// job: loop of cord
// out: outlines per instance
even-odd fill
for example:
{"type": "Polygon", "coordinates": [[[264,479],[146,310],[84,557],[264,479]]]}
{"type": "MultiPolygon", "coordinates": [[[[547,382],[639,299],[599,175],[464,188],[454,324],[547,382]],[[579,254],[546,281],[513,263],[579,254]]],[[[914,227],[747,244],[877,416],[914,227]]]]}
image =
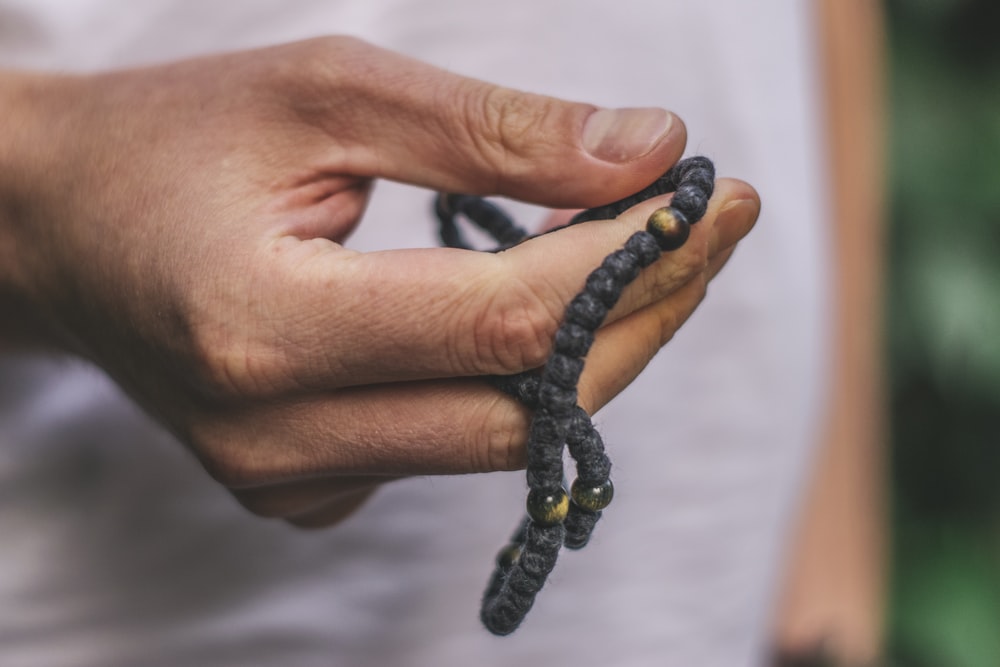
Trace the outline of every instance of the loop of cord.
{"type": "MultiPolygon", "coordinates": [[[[586,545],[614,491],[610,479],[611,464],[600,436],[587,413],[577,404],[577,384],[595,335],[629,283],[664,253],[681,247],[688,237],[689,228],[703,217],[714,188],[715,172],[713,163],[703,156],[684,159],[640,192],[607,205],[588,209],[573,217],[569,225],[592,220],[613,219],[631,207],[652,197],[674,192],[669,206],[656,210],[649,218],[645,230],[636,232],[588,276],[580,293],[570,301],[553,342],[553,351],[542,370],[489,378],[492,384],[533,410],[527,446],[528,513],[500,552],[483,597],[480,618],[489,632],[507,636],[519,627],[555,565],[561,546],[577,550],[586,545]],[[563,466],[564,446],[575,461],[577,477],[567,495],[563,466]]],[[[455,222],[460,215],[490,234],[503,250],[530,238],[527,232],[514,223],[499,207],[476,196],[440,193],[434,203],[442,241],[446,246],[470,249],[455,222]]]]}

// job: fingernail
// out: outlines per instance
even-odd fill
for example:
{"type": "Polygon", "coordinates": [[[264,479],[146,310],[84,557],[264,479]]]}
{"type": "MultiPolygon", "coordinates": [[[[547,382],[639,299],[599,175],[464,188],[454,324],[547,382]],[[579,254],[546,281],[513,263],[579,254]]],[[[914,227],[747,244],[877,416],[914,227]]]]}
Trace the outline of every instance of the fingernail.
{"type": "Polygon", "coordinates": [[[739,199],[725,204],[719,212],[714,229],[714,236],[712,246],[712,254],[730,247],[738,242],[750,229],[758,217],[760,208],[758,201],[754,199],[739,199]]]}
{"type": "Polygon", "coordinates": [[[640,157],[650,152],[665,137],[673,123],[673,115],[664,110],[657,108],[627,108],[623,109],[600,109],[591,114],[584,126],[582,140],[584,149],[595,158],[608,162],[623,163],[640,157]]]}

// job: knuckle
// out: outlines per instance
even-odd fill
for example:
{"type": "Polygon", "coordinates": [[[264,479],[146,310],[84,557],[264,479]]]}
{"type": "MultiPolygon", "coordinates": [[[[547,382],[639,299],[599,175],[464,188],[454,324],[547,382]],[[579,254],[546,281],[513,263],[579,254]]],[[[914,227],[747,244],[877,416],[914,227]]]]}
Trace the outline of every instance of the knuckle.
{"type": "Polygon", "coordinates": [[[253,486],[265,483],[271,478],[270,470],[256,457],[249,455],[247,450],[236,443],[225,443],[215,442],[209,447],[202,446],[200,450],[202,463],[209,475],[216,481],[227,488],[233,489],[253,486]]]}
{"type": "Polygon", "coordinates": [[[691,244],[687,251],[679,254],[674,263],[674,274],[676,282],[683,283],[702,273],[707,269],[709,261],[708,250],[707,244],[703,243],[691,244]]]}
{"type": "Polygon", "coordinates": [[[250,340],[233,335],[229,327],[219,326],[210,331],[201,331],[196,335],[193,347],[193,383],[197,394],[206,399],[229,403],[244,400],[272,398],[287,388],[285,384],[276,380],[288,374],[284,370],[282,357],[269,346],[253,344],[250,340]]]}
{"type": "Polygon", "coordinates": [[[483,84],[468,95],[464,107],[466,118],[465,127],[469,128],[470,140],[483,160],[491,167],[499,168],[507,175],[516,177],[519,166],[527,170],[531,155],[545,155],[549,147],[545,144],[552,142],[547,133],[538,130],[547,124],[547,120],[554,111],[554,101],[544,97],[520,92],[510,89],[483,84]]]}
{"type": "Polygon", "coordinates": [[[242,373],[235,362],[235,357],[213,350],[202,350],[196,365],[197,370],[193,377],[198,389],[198,393],[205,398],[223,401],[231,400],[242,392],[238,389],[242,383],[242,373]]]}
{"type": "Polygon", "coordinates": [[[481,472],[522,469],[526,464],[526,451],[527,435],[530,419],[528,409],[511,398],[497,392],[492,398],[484,402],[478,409],[473,411],[473,417],[469,423],[472,431],[464,441],[474,443],[471,465],[474,470],[481,472]]]}
{"type": "Polygon", "coordinates": [[[233,346],[226,344],[218,344],[213,341],[201,340],[196,349],[195,380],[202,394],[209,398],[220,399],[229,399],[241,393],[240,388],[244,383],[244,378],[247,373],[246,365],[248,355],[242,354],[233,346]]]}
{"type": "Polygon", "coordinates": [[[293,59],[299,76],[305,74],[307,78],[311,75],[322,81],[327,80],[331,74],[339,74],[340,70],[349,71],[351,62],[363,60],[369,52],[375,48],[369,43],[359,38],[348,35],[327,35],[309,39],[289,45],[296,51],[293,59]]]}
{"type": "Polygon", "coordinates": [[[272,454],[273,450],[261,436],[251,436],[252,429],[233,428],[227,424],[213,422],[193,427],[190,439],[190,443],[208,474],[216,481],[228,489],[236,489],[260,486],[278,481],[286,476],[287,471],[282,469],[280,460],[272,454]]]}
{"type": "Polygon", "coordinates": [[[541,366],[547,359],[558,323],[558,319],[547,306],[544,299],[524,283],[517,282],[495,291],[489,299],[476,313],[471,329],[473,340],[474,359],[464,364],[476,374],[491,373],[510,374],[541,366]]]}
{"type": "Polygon", "coordinates": [[[328,35],[276,47],[278,57],[269,58],[267,66],[261,68],[265,84],[277,92],[280,99],[296,113],[296,119],[323,126],[327,117],[336,109],[339,114],[345,114],[344,105],[349,100],[356,105],[359,97],[367,90],[369,81],[378,74],[379,48],[357,37],[342,35],[328,35]]]}
{"type": "Polygon", "coordinates": [[[697,244],[688,243],[682,251],[670,254],[668,261],[662,261],[657,263],[652,270],[643,271],[639,277],[641,289],[651,294],[660,295],[671,293],[695,277],[705,272],[709,264],[708,249],[706,244],[702,243],[697,244]]]}

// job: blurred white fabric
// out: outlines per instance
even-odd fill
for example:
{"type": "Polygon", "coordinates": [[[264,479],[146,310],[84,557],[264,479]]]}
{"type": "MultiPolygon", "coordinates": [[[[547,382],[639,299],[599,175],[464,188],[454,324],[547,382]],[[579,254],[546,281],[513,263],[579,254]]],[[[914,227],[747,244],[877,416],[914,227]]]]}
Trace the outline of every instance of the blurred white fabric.
{"type": "MultiPolygon", "coordinates": [[[[616,0],[408,0],[247,0],[0,0],[0,66],[85,71],[119,67],[335,33],[354,34],[458,72],[515,87],[610,106],[663,106],[678,112],[689,125],[689,152],[713,157],[721,174],[741,177],[758,187],[764,204],[761,221],[714,284],[700,310],[635,384],[596,417],[613,458],[617,497],[585,551],[565,553],[525,624],[511,638],[495,639],[478,625],[478,602],[495,554],[522,513],[524,486],[522,473],[408,480],[389,485],[349,521],[334,530],[308,533],[250,516],[203,472],[187,451],[131,405],[101,373],[74,360],[0,357],[0,648],[0,664],[24,667],[225,666],[561,665],[738,667],[755,664],[767,647],[769,618],[780,576],[782,549],[818,429],[826,370],[826,208],[811,2],[791,0],[616,0]]],[[[348,245],[361,249],[436,244],[427,191],[382,182],[362,226],[348,245]]],[[[512,207],[524,218],[539,217],[529,206],[512,207]]]]}

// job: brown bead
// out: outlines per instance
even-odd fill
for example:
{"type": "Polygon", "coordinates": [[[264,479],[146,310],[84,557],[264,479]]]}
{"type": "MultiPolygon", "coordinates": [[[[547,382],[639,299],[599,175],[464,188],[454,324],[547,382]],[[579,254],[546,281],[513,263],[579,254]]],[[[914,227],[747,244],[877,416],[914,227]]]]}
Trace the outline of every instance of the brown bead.
{"type": "Polygon", "coordinates": [[[532,490],[529,494],[527,500],[527,511],[532,520],[539,526],[553,526],[562,522],[568,514],[569,506],[569,499],[565,489],[560,489],[556,492],[551,494],[532,490]]]}
{"type": "Polygon", "coordinates": [[[665,251],[671,251],[680,248],[686,241],[690,233],[690,225],[681,213],[669,207],[663,207],[653,212],[648,219],[646,229],[656,240],[660,248],[665,251]]]}
{"type": "Polygon", "coordinates": [[[578,479],[573,482],[571,489],[571,493],[573,501],[578,507],[592,512],[596,512],[602,510],[608,506],[612,500],[614,495],[614,488],[610,478],[598,486],[584,486],[578,479]]]}
{"type": "Polygon", "coordinates": [[[501,569],[506,570],[516,564],[520,558],[522,551],[521,545],[514,543],[510,543],[498,552],[496,559],[496,563],[501,569]]]}

